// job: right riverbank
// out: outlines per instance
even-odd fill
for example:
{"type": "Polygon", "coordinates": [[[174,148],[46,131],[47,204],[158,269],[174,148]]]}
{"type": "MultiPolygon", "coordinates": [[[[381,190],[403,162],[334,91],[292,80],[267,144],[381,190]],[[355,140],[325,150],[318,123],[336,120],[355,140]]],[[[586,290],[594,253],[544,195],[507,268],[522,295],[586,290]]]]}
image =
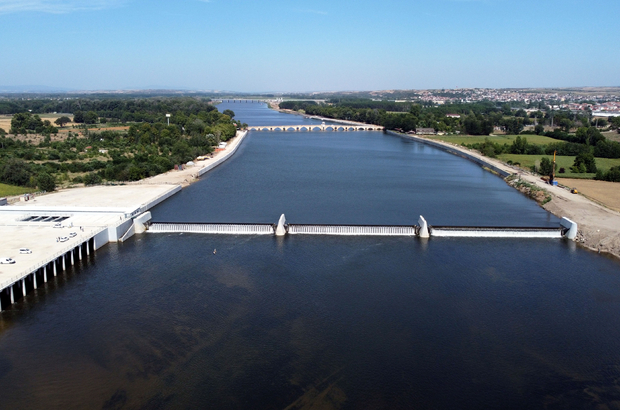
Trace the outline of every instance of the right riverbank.
{"type": "Polygon", "coordinates": [[[620,259],[620,213],[593,201],[579,194],[572,194],[566,187],[549,185],[538,176],[495,159],[487,157],[476,151],[468,149],[458,145],[423,137],[397,133],[393,132],[394,134],[426,144],[463,157],[491,170],[506,179],[508,184],[523,192],[532,188],[523,188],[525,184],[517,184],[509,182],[513,180],[522,181],[549,195],[542,195],[538,202],[544,208],[558,217],[567,217],[579,224],[579,233],[576,241],[586,248],[601,253],[606,253],[620,259]],[[546,196],[550,196],[551,201],[545,201],[546,196]]]}

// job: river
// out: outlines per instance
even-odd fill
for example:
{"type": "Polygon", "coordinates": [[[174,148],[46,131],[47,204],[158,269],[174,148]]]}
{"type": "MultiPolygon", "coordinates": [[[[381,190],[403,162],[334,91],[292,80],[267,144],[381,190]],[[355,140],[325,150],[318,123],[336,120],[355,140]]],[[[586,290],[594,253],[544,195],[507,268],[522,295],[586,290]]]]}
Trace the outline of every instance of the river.
{"type": "MultiPolygon", "coordinates": [[[[441,239],[297,236],[292,237],[143,234],[121,244],[111,244],[1,314],[0,325],[0,407],[5,408],[122,408],[307,409],[516,408],[593,408],[620,400],[620,264],[561,240],[441,239]]],[[[407,140],[377,132],[251,132],[233,158],[152,211],[155,221],[275,222],[282,212],[293,223],[414,224],[421,213],[434,225],[556,226],[559,220],[511,188],[499,178],[462,159],[407,140]]],[[[312,120],[276,113],[259,104],[220,104],[219,109],[231,108],[244,123],[266,125],[287,124],[312,120]]]]}

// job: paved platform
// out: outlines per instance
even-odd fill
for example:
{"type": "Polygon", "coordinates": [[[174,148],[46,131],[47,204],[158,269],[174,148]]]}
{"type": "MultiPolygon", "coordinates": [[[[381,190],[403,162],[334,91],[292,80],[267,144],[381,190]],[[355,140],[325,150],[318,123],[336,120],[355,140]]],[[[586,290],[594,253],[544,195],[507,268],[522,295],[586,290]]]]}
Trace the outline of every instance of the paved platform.
{"type": "Polygon", "coordinates": [[[106,230],[110,231],[109,240],[117,240],[132,224],[132,218],[136,217],[182,189],[179,185],[137,185],[101,186],[71,189],[37,197],[28,201],[0,207],[0,258],[11,258],[15,260],[15,264],[0,264],[0,290],[33,272],[59,256],[66,253],[106,230]],[[30,248],[32,254],[20,254],[19,248],[30,248]],[[58,237],[70,237],[66,242],[58,241],[58,237]],[[59,222],[62,227],[55,227],[59,222]],[[76,233],[73,238],[69,233],[76,233]]]}

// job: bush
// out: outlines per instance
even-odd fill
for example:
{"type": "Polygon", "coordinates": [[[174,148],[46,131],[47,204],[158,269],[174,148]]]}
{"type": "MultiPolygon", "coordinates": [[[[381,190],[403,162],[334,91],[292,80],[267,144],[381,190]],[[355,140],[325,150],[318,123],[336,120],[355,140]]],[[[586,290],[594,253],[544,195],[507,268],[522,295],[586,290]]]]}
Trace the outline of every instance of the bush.
{"type": "Polygon", "coordinates": [[[94,173],[88,173],[83,177],[83,181],[85,185],[94,185],[102,183],[102,179],[98,174],[94,173]]]}
{"type": "Polygon", "coordinates": [[[41,172],[43,173],[38,174],[36,181],[37,185],[39,189],[44,191],[51,192],[55,190],[56,186],[55,178],[51,175],[45,172],[41,172]]]}
{"type": "Polygon", "coordinates": [[[566,173],[565,172],[565,168],[563,167],[562,167],[559,169],[559,173],[562,174],[566,173]]]}
{"type": "Polygon", "coordinates": [[[601,172],[603,171],[598,171],[596,176],[595,179],[613,182],[620,182],[620,166],[615,166],[605,173],[601,172]]]}

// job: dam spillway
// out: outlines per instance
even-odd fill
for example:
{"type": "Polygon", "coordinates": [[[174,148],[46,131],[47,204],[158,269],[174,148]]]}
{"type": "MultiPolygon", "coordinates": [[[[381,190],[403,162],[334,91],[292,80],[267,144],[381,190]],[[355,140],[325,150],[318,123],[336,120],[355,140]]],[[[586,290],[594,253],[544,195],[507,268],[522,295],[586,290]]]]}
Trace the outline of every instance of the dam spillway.
{"type": "Polygon", "coordinates": [[[414,236],[417,234],[415,226],[386,226],[364,225],[320,225],[298,224],[288,224],[287,234],[310,235],[333,235],[356,236],[414,236]]]}
{"type": "Polygon", "coordinates": [[[213,234],[255,235],[274,234],[275,230],[274,224],[246,224],[224,223],[167,223],[153,223],[148,228],[148,232],[159,233],[190,233],[213,234]]]}
{"type": "Polygon", "coordinates": [[[558,239],[563,237],[563,228],[537,228],[533,227],[525,228],[503,227],[432,227],[430,231],[431,236],[436,237],[467,237],[472,238],[476,237],[481,238],[535,238],[558,239]]]}
{"type": "Polygon", "coordinates": [[[534,227],[462,227],[428,226],[424,218],[420,217],[417,225],[351,225],[319,224],[288,224],[283,214],[277,224],[204,223],[186,223],[156,222],[149,225],[147,231],[153,233],[189,233],[212,234],[245,235],[274,235],[278,236],[291,235],[325,235],[348,236],[417,236],[423,238],[432,237],[505,238],[534,238],[557,239],[563,238],[574,239],[577,231],[577,225],[566,218],[562,219],[560,226],[556,228],[534,227]]]}

